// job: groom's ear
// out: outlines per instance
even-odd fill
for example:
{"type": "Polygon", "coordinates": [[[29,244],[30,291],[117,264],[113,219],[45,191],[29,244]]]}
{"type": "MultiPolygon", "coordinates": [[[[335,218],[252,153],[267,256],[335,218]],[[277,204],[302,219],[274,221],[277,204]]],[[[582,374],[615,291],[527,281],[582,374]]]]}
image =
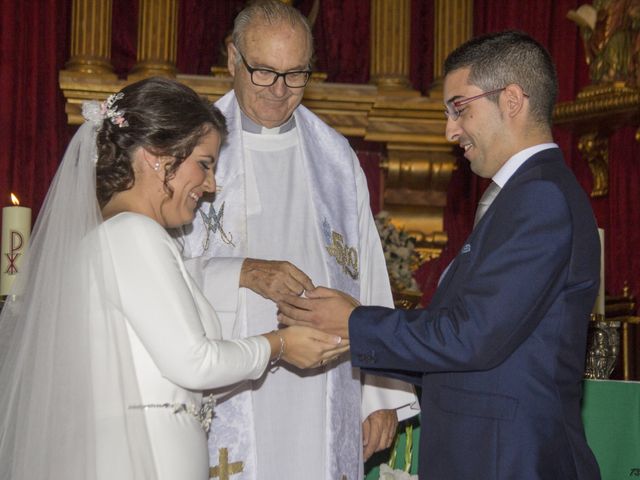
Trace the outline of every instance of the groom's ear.
{"type": "Polygon", "coordinates": [[[518,115],[523,111],[525,100],[527,96],[523,90],[522,87],[516,84],[511,84],[505,87],[504,95],[506,106],[507,113],[510,117],[514,117],[518,115]]]}

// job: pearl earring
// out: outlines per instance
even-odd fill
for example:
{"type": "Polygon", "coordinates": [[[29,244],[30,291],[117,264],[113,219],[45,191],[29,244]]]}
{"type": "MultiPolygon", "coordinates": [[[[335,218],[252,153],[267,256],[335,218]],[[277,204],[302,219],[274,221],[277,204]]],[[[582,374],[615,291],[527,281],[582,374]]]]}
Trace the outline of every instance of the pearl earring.
{"type": "Polygon", "coordinates": [[[154,165],[153,169],[156,171],[158,171],[160,167],[160,162],[156,162],[154,165]]]}

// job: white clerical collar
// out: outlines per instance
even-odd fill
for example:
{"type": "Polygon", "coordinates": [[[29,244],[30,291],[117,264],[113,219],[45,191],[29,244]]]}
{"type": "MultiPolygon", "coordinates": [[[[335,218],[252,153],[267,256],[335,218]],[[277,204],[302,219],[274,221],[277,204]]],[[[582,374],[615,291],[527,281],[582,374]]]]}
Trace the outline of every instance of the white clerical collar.
{"type": "Polygon", "coordinates": [[[492,180],[502,189],[509,179],[524,162],[537,153],[544,150],[554,148],[559,148],[557,144],[553,143],[545,143],[543,144],[539,144],[525,149],[512,156],[498,171],[493,177],[492,180]]]}
{"type": "Polygon", "coordinates": [[[293,115],[283,124],[277,127],[269,128],[259,125],[241,111],[241,122],[243,131],[256,134],[273,135],[282,134],[292,130],[296,126],[295,119],[293,115]]]}

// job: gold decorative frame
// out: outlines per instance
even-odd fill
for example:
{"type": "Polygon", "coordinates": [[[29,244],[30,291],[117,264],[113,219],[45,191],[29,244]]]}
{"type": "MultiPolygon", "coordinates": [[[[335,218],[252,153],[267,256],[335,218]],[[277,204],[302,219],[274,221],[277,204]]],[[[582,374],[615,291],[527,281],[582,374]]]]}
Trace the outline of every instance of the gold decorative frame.
{"type": "MultiPolygon", "coordinates": [[[[576,100],[558,104],[554,113],[554,123],[571,130],[579,135],[578,149],[583,154],[589,165],[594,179],[591,197],[601,197],[608,193],[609,138],[612,133],[621,127],[629,125],[636,126],[640,125],[640,89],[629,87],[622,82],[615,82],[596,85],[592,85],[586,88],[577,95],[576,100]]],[[[636,134],[636,140],[640,141],[640,128],[636,134]]]]}
{"type": "MultiPolygon", "coordinates": [[[[444,138],[445,119],[442,113],[441,71],[443,60],[449,52],[471,36],[473,0],[435,0],[434,63],[435,86],[427,97],[410,88],[409,75],[410,0],[371,0],[371,83],[362,85],[326,83],[316,75],[305,91],[303,103],[329,124],[345,135],[385,144],[387,157],[381,166],[385,173],[382,207],[390,212],[397,227],[403,228],[418,238],[421,253],[426,259],[438,255],[448,239],[442,225],[448,185],[456,162],[452,146],[444,138]]],[[[103,99],[129,82],[151,75],[173,76],[214,101],[231,89],[231,79],[223,74],[204,76],[178,74],[175,69],[175,55],[177,40],[178,0],[139,0],[138,61],[125,81],[115,78],[110,61],[111,17],[112,0],[73,0],[71,57],[65,69],[60,72],[59,83],[66,99],[66,111],[70,125],[82,122],[80,107],[84,100],[103,99]]]]}

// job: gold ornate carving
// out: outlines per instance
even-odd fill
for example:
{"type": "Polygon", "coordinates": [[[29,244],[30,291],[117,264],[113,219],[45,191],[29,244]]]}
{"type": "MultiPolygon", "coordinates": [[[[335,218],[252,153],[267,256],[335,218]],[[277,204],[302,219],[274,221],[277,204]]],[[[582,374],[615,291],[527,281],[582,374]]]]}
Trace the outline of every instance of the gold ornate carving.
{"type": "Polygon", "coordinates": [[[578,149],[587,161],[593,176],[593,188],[591,194],[592,197],[600,197],[605,196],[608,192],[608,138],[601,136],[598,133],[594,132],[581,136],[578,143],[578,149]]]}
{"type": "Polygon", "coordinates": [[[438,207],[427,207],[415,205],[406,205],[398,203],[396,204],[385,204],[385,208],[393,218],[394,223],[400,228],[406,229],[407,233],[416,238],[416,249],[422,262],[439,257],[448,239],[447,234],[443,230],[442,215],[443,217],[443,209],[438,207]]]}
{"type": "MultiPolygon", "coordinates": [[[[455,162],[452,146],[444,138],[445,120],[442,111],[442,94],[436,90],[426,97],[408,87],[410,0],[372,0],[372,34],[373,50],[372,77],[378,78],[376,84],[355,85],[327,83],[315,74],[305,91],[303,104],[344,135],[385,144],[390,155],[384,169],[388,174],[383,208],[390,211],[395,221],[418,238],[418,249],[425,259],[438,255],[446,242],[442,218],[448,184],[455,162]]],[[[133,80],[153,74],[175,75],[177,79],[212,100],[216,100],[232,88],[232,78],[221,69],[216,69],[213,76],[175,74],[175,61],[177,0],[141,0],[138,64],[127,80],[119,80],[112,74],[96,71],[85,73],[69,69],[60,72],[59,82],[67,101],[66,111],[70,125],[82,123],[81,103],[86,100],[102,100],[133,80]]],[[[471,18],[468,14],[472,0],[453,0],[454,6],[450,8],[443,3],[437,21],[441,32],[446,26],[457,25],[455,43],[463,43],[471,30],[471,18]]],[[[98,30],[104,39],[111,35],[94,16],[87,24],[98,30]]],[[[439,51],[443,58],[454,45],[440,43],[439,51]]],[[[101,3],[96,0],[74,0],[74,10],[86,2],[101,3]]],[[[72,29],[72,43],[84,34],[78,29],[72,29]]],[[[96,15],[92,9],[87,15],[96,15]]]]}
{"type": "Polygon", "coordinates": [[[579,27],[584,42],[586,58],[592,83],[614,82],[621,81],[632,87],[640,87],[640,0],[594,0],[592,5],[587,4],[581,5],[578,9],[569,11],[567,17],[575,22],[579,27]]]}
{"type": "Polygon", "coordinates": [[[110,60],[111,52],[111,36],[112,0],[73,0],[72,9],[71,56],[66,65],[67,70],[85,74],[98,74],[115,78],[110,60]]]}
{"type": "Polygon", "coordinates": [[[633,335],[640,326],[640,317],[636,315],[637,309],[637,303],[635,298],[631,295],[628,283],[624,282],[622,295],[618,296],[607,296],[605,306],[605,314],[608,321],[618,322],[621,327],[622,376],[624,380],[640,380],[640,371],[635,371],[630,358],[632,350],[633,340],[633,335]]]}
{"type": "Polygon", "coordinates": [[[435,24],[434,41],[434,78],[439,79],[443,78],[443,66],[446,56],[452,51],[467,40],[472,37],[473,17],[473,0],[435,0],[434,5],[435,24]]]}
{"type": "Polygon", "coordinates": [[[591,195],[595,197],[608,194],[608,138],[613,131],[626,125],[638,125],[640,121],[640,89],[628,87],[622,82],[616,82],[589,86],[579,93],[574,101],[557,104],[554,114],[554,124],[568,128],[580,135],[578,147],[587,160],[593,176],[594,186],[591,195]]]}
{"type": "Polygon", "coordinates": [[[579,132],[596,126],[604,131],[610,132],[626,124],[632,124],[640,120],[640,89],[628,87],[622,82],[588,86],[578,94],[575,101],[559,103],[554,112],[554,123],[561,125],[565,124],[574,126],[579,132]]]}
{"type": "Polygon", "coordinates": [[[136,78],[158,75],[174,77],[176,73],[177,39],[178,0],[139,0],[139,18],[137,52],[137,62],[130,75],[136,78]]]}
{"type": "Polygon", "coordinates": [[[371,81],[381,88],[396,90],[410,90],[409,75],[410,6],[410,0],[371,0],[371,62],[370,71],[371,81]]]}

